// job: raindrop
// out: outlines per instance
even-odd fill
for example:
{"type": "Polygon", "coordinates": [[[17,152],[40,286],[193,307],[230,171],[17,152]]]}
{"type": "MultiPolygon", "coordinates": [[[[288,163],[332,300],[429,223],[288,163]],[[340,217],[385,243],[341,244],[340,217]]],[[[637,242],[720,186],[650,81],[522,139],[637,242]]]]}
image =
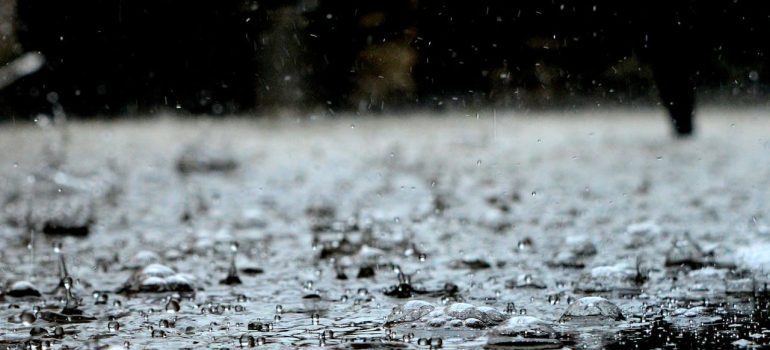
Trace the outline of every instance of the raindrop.
{"type": "Polygon", "coordinates": [[[106,293],[98,292],[93,293],[96,294],[95,299],[96,299],[95,304],[102,305],[107,304],[108,299],[108,295],[106,293]]]}
{"type": "Polygon", "coordinates": [[[255,347],[256,345],[256,339],[252,336],[247,334],[243,334],[239,339],[239,343],[241,347],[255,347]]]}
{"type": "Polygon", "coordinates": [[[115,320],[108,322],[107,326],[108,330],[109,331],[114,332],[119,331],[120,327],[120,325],[118,321],[113,321],[115,320]]]}
{"type": "Polygon", "coordinates": [[[434,349],[442,348],[443,344],[443,339],[439,337],[431,337],[429,341],[429,345],[434,349]]]}
{"type": "Polygon", "coordinates": [[[231,253],[231,259],[227,277],[219,282],[222,284],[231,285],[238,284],[242,283],[237,273],[236,263],[235,262],[237,253],[239,246],[238,242],[232,242],[230,246],[231,253]]]}
{"type": "Polygon", "coordinates": [[[47,336],[48,336],[48,332],[45,328],[39,327],[34,327],[30,329],[30,336],[34,337],[47,336]]]}
{"type": "Polygon", "coordinates": [[[509,302],[506,306],[506,313],[509,314],[515,314],[516,312],[515,305],[513,302],[509,302]]]}
{"type": "Polygon", "coordinates": [[[56,326],[54,330],[54,337],[58,338],[62,338],[63,337],[65,333],[63,327],[59,326],[56,326]]]}
{"type": "Polygon", "coordinates": [[[248,323],[247,328],[248,330],[257,331],[266,331],[267,329],[267,327],[262,323],[258,321],[256,321],[248,323]]]}
{"type": "Polygon", "coordinates": [[[179,312],[180,308],[180,306],[179,302],[173,299],[172,299],[166,304],[165,309],[167,313],[175,313],[179,312]]]}
{"type": "Polygon", "coordinates": [[[36,321],[36,317],[34,313],[28,311],[24,311],[20,316],[21,321],[25,326],[29,326],[36,321]]]}
{"type": "Polygon", "coordinates": [[[318,313],[313,313],[311,317],[311,324],[314,325],[318,325],[320,321],[320,317],[318,313]]]}

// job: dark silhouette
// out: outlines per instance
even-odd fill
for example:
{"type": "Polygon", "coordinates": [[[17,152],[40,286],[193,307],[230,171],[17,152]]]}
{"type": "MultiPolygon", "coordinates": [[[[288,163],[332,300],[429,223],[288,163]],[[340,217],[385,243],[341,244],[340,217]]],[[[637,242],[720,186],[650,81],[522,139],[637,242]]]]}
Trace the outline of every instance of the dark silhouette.
{"type": "Polygon", "coordinates": [[[421,59],[414,72],[422,99],[429,102],[447,103],[444,96],[463,96],[472,100],[495,97],[495,83],[523,87],[527,92],[543,89],[544,79],[537,77],[539,65],[558,66],[557,76],[569,90],[563,94],[590,91],[608,68],[619,61],[634,55],[650,65],[663,104],[669,111],[677,135],[690,135],[693,130],[692,118],[695,101],[694,66],[697,60],[692,21],[693,10],[687,1],[652,2],[641,4],[606,1],[518,1],[514,4],[504,0],[457,1],[436,0],[421,0],[420,5],[420,39],[416,41],[421,59]]]}
{"type": "Polygon", "coordinates": [[[247,34],[244,12],[239,1],[203,2],[183,2],[167,0],[112,1],[88,0],[75,3],[45,0],[28,0],[18,2],[19,40],[25,51],[41,51],[47,62],[38,74],[26,78],[11,88],[14,102],[27,113],[45,112],[53,104],[60,104],[68,111],[83,115],[123,113],[127,111],[147,111],[156,106],[180,107],[193,112],[206,113],[234,112],[254,105],[254,46],[247,34]]]}
{"type": "Polygon", "coordinates": [[[410,107],[448,108],[488,105],[562,107],[579,99],[601,98],[627,103],[636,99],[648,100],[653,81],[678,135],[692,134],[696,87],[712,91],[765,93],[767,89],[761,84],[770,43],[764,40],[770,32],[770,22],[759,0],[700,2],[689,0],[622,2],[603,0],[526,1],[484,0],[319,0],[315,2],[288,0],[234,0],[215,2],[85,0],[76,3],[48,0],[29,0],[18,2],[18,38],[25,51],[40,51],[47,60],[43,68],[0,91],[0,106],[16,114],[47,113],[58,105],[70,113],[82,116],[153,112],[159,108],[179,109],[194,113],[235,113],[280,103],[306,108],[323,105],[332,110],[351,108],[377,110],[410,107]],[[295,94],[289,99],[268,90],[295,94]],[[283,84],[290,79],[300,79],[302,83],[283,84]],[[287,20],[286,12],[297,16],[287,20]]]}

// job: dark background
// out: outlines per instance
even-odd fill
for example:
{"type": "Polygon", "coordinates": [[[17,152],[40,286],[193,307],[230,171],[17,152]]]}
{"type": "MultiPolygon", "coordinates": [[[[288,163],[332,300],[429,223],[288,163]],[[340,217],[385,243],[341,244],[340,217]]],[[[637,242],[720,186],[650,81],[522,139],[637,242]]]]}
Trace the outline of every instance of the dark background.
{"type": "Polygon", "coordinates": [[[37,115],[60,105],[69,115],[92,116],[153,113],[166,110],[211,114],[244,113],[281,110],[365,111],[501,107],[530,109],[609,105],[638,106],[658,103],[650,65],[657,61],[682,60],[696,83],[699,101],[720,104],[764,104],[768,98],[767,71],[770,46],[770,13],[762,1],[636,1],[372,0],[262,1],[92,0],[0,0],[0,62],[9,61],[25,52],[40,51],[47,59],[43,68],[0,91],[0,118],[37,115]]]}

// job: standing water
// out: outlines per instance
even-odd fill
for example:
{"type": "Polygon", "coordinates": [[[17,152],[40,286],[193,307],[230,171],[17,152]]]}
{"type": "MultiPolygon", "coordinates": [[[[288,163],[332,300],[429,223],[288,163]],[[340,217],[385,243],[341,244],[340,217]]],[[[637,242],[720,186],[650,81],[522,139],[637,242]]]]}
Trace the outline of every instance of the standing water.
{"type": "Polygon", "coordinates": [[[210,123],[169,120],[68,124],[65,131],[17,126],[0,130],[0,153],[0,243],[0,348],[65,348],[108,346],[115,348],[213,348],[289,347],[449,349],[454,348],[739,348],[770,345],[768,304],[770,161],[767,144],[768,121],[746,111],[722,120],[704,112],[702,136],[685,142],[666,139],[659,117],[642,113],[621,118],[599,115],[526,119],[513,116],[448,117],[440,123],[429,117],[411,119],[406,127],[401,119],[349,119],[210,123]]]}

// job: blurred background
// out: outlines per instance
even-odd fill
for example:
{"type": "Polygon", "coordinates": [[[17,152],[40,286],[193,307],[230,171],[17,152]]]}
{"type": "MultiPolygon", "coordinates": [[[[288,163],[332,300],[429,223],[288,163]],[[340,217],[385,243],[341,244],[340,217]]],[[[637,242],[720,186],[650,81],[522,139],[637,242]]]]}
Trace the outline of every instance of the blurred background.
{"type": "Polygon", "coordinates": [[[770,10],[759,0],[730,0],[702,2],[680,0],[622,2],[599,0],[504,1],[500,0],[264,0],[186,1],[164,0],[86,0],[74,2],[51,0],[0,0],[0,96],[0,119],[27,117],[60,109],[74,116],[136,115],[175,110],[186,113],[216,114],[311,111],[333,113],[341,111],[368,112],[458,108],[568,109],[590,106],[653,106],[659,103],[649,64],[655,60],[649,52],[650,46],[665,40],[672,59],[685,60],[695,79],[700,103],[725,105],[766,104],[768,95],[767,72],[770,41],[770,10]],[[42,65],[21,71],[13,66],[32,52],[39,52],[42,65]]]}

